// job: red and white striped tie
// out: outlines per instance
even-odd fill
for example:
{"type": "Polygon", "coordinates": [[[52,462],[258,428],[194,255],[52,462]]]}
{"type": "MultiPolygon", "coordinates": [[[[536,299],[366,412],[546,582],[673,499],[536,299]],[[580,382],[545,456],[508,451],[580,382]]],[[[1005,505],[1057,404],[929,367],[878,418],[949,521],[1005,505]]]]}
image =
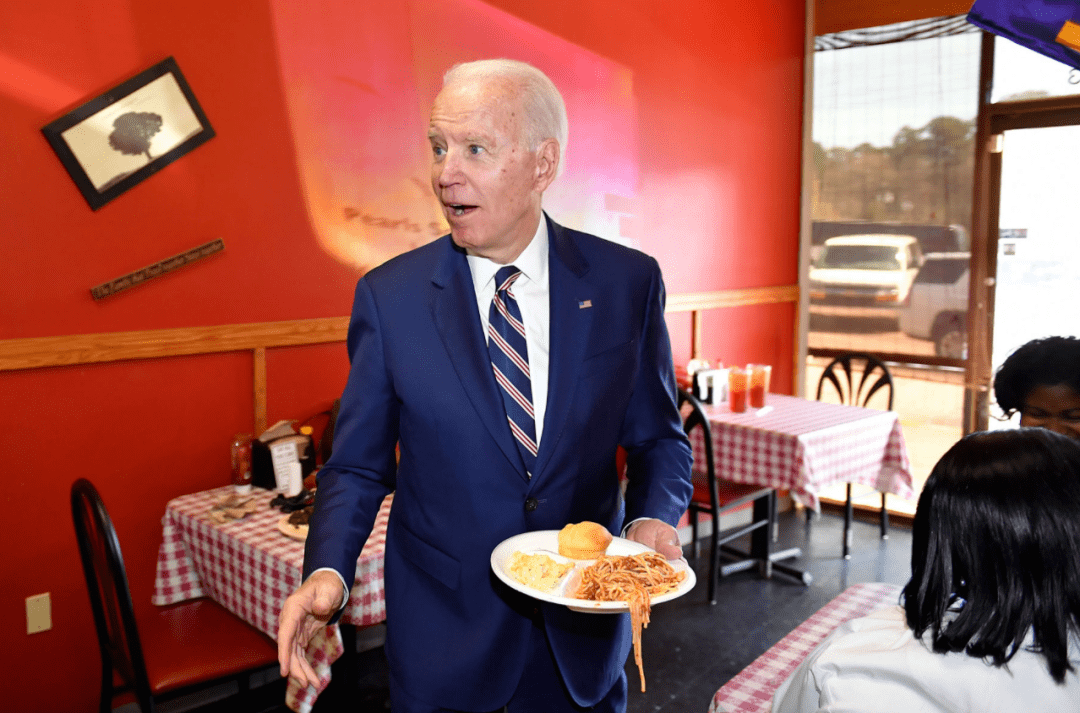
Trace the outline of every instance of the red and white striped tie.
{"type": "Polygon", "coordinates": [[[509,424],[530,477],[535,465],[537,447],[530,375],[525,330],[520,311],[511,290],[512,285],[522,273],[514,266],[505,266],[496,273],[496,292],[489,311],[488,342],[489,352],[496,380],[500,387],[509,424]]]}

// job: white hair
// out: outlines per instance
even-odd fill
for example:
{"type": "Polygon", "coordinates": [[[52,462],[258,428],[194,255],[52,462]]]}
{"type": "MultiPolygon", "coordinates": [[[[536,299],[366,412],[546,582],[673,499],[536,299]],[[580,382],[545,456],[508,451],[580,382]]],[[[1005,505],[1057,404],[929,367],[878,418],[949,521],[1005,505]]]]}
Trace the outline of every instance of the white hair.
{"type": "Polygon", "coordinates": [[[557,174],[562,172],[568,137],[568,122],[564,101],[558,89],[548,76],[534,66],[521,61],[506,59],[487,59],[453,65],[444,75],[443,88],[454,83],[481,80],[502,80],[514,83],[520,89],[520,98],[527,118],[523,137],[530,150],[535,150],[546,140],[553,139],[559,143],[560,157],[557,174]]]}

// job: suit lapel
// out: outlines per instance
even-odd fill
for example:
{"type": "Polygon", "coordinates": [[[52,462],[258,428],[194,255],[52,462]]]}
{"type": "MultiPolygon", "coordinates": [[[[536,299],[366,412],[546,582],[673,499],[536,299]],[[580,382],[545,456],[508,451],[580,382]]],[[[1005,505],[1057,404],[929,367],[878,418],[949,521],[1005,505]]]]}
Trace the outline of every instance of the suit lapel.
{"type": "Polygon", "coordinates": [[[477,301],[467,258],[455,249],[449,237],[444,238],[447,247],[433,275],[432,317],[456,372],[469,398],[480,418],[511,464],[527,479],[525,468],[506,419],[502,397],[495,382],[477,309],[477,301]]]}
{"type": "Polygon", "coordinates": [[[594,308],[582,308],[582,304],[592,304],[597,297],[591,284],[582,279],[589,267],[581,253],[562,227],[547,218],[549,234],[549,290],[550,300],[548,397],[542,434],[533,481],[541,476],[562,435],[570,408],[579,369],[583,359],[594,312],[594,308]]]}

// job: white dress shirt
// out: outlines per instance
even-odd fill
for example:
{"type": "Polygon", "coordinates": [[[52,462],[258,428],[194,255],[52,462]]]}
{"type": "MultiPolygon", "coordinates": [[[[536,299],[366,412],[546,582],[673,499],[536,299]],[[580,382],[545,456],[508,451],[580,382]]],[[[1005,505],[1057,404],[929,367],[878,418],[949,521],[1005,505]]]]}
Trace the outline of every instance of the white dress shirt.
{"type": "MultiPolygon", "coordinates": [[[[522,274],[514,283],[510,290],[519,308],[525,328],[535,425],[536,444],[540,446],[546,403],[549,369],[550,300],[548,251],[549,239],[545,217],[541,216],[537,230],[531,242],[512,263],[522,274]]],[[[490,307],[496,291],[495,274],[504,266],[479,256],[467,256],[474,284],[478,308],[484,335],[487,340],[490,307]]]]}
{"type": "MultiPolygon", "coordinates": [[[[1043,657],[1027,650],[1031,635],[1007,665],[999,668],[964,653],[934,653],[929,645],[929,631],[924,644],[907,626],[903,607],[893,606],[843,624],[815,649],[776,691],[771,713],[969,713],[1009,713],[1044,711],[1080,711],[1080,681],[1076,671],[1067,673],[1063,684],[1054,683],[1043,657]]],[[[1072,637],[1070,655],[1074,667],[1080,667],[1076,637],[1072,637]]]]}

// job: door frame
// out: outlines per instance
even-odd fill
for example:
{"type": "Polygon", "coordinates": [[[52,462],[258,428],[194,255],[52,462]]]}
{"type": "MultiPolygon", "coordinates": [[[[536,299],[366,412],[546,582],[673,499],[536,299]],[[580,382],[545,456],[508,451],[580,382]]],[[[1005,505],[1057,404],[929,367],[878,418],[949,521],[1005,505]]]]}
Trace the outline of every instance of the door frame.
{"type": "Polygon", "coordinates": [[[1080,125],[1080,94],[1015,101],[991,103],[995,35],[984,31],[982,38],[979,83],[979,102],[976,126],[976,145],[971,247],[971,278],[969,282],[968,357],[966,365],[963,426],[965,434],[988,429],[989,422],[990,391],[993,378],[992,354],[994,306],[997,270],[1003,134],[1006,130],[1080,125]]]}

